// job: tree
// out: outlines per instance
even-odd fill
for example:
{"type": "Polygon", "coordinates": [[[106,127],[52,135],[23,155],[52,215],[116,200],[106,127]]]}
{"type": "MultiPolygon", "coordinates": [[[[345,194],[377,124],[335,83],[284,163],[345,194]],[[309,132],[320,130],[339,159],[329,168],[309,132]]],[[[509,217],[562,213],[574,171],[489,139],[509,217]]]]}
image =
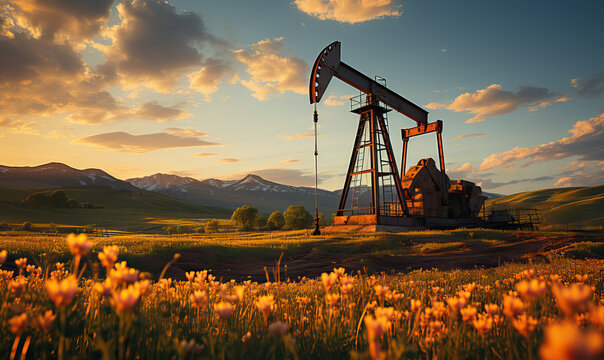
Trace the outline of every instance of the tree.
{"type": "Polygon", "coordinates": [[[289,206],[287,210],[285,211],[284,216],[285,223],[284,228],[288,230],[295,229],[303,229],[312,227],[314,220],[310,213],[302,206],[289,206]]]}
{"type": "Polygon", "coordinates": [[[257,209],[248,205],[243,205],[234,211],[232,215],[231,220],[242,230],[250,230],[254,225],[258,211],[257,209]]]}
{"type": "Polygon", "coordinates": [[[213,233],[218,232],[218,222],[215,220],[211,220],[207,223],[206,224],[204,229],[205,233],[213,233]]]}
{"type": "Polygon", "coordinates": [[[328,220],[323,212],[321,212],[318,214],[319,220],[319,225],[322,226],[328,226],[330,225],[329,220],[328,220]]]}
{"type": "Polygon", "coordinates": [[[258,213],[254,221],[254,226],[256,230],[263,230],[266,228],[267,224],[267,219],[262,215],[258,213]]]}
{"type": "Polygon", "coordinates": [[[280,229],[284,226],[285,222],[285,220],[283,214],[278,210],[277,210],[272,213],[271,214],[268,219],[267,224],[271,230],[276,230],[280,229]]]}

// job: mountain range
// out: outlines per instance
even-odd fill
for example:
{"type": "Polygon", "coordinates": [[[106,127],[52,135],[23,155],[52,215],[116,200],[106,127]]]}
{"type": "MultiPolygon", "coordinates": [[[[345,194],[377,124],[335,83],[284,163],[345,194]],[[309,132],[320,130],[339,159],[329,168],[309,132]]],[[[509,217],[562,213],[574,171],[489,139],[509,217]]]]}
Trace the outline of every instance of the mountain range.
{"type": "MultiPolygon", "coordinates": [[[[231,180],[209,179],[201,181],[192,178],[160,173],[143,177],[120,180],[100,169],[76,169],[62,163],[54,162],[42,165],[29,167],[0,166],[0,188],[13,189],[42,189],[98,187],[139,192],[146,191],[160,193],[181,200],[201,204],[233,209],[245,204],[253,206],[267,214],[275,210],[284,210],[291,205],[304,205],[310,212],[314,207],[314,188],[285,185],[269,181],[259,176],[250,174],[239,180],[231,180]]],[[[319,189],[319,201],[320,211],[330,214],[336,210],[340,192],[319,189]]]]}

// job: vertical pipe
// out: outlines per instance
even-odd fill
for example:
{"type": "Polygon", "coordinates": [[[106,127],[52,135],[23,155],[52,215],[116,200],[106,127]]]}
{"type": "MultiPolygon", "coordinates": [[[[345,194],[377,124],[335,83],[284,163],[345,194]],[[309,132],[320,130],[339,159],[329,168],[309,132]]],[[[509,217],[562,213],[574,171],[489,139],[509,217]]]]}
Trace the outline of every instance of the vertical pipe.
{"type": "Polygon", "coordinates": [[[441,182],[442,186],[441,193],[442,191],[442,202],[444,205],[448,204],[448,196],[449,184],[446,184],[446,179],[445,164],[443,147],[442,140],[442,121],[438,120],[439,124],[437,132],[437,141],[439,154],[439,158],[442,178],[441,182]]]}
{"type": "Polygon", "coordinates": [[[321,233],[319,228],[319,224],[318,201],[318,139],[317,132],[318,114],[316,108],[316,101],[314,105],[313,124],[314,122],[314,155],[315,177],[315,228],[312,234],[315,235],[320,235],[321,233]]]}

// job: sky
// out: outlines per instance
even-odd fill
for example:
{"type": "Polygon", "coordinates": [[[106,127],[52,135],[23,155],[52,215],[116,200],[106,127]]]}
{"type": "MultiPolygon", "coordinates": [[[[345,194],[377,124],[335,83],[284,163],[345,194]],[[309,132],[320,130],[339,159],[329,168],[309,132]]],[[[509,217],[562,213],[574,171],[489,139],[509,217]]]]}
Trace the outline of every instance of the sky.
{"type": "MultiPolygon", "coordinates": [[[[77,168],[100,168],[121,179],[144,176],[160,172],[202,179],[210,178],[237,179],[251,172],[278,183],[313,186],[312,107],[307,96],[310,67],[324,47],[335,40],[342,42],[342,61],[371,77],[378,75],[385,78],[389,88],[429,111],[429,121],[442,120],[446,164],[449,177],[475,181],[486,191],[507,194],[552,187],[601,185],[604,181],[604,32],[601,27],[604,3],[596,1],[552,1],[288,0],[159,1],[149,0],[0,0],[0,165],[33,166],[55,161],[77,168]]],[[[319,106],[319,186],[333,191],[342,187],[359,117],[351,112],[349,99],[359,91],[334,78],[319,106]]],[[[426,157],[437,158],[436,140],[432,134],[410,140],[409,166],[426,157]]],[[[416,123],[398,113],[389,113],[390,134],[396,156],[401,159],[400,129],[413,127],[416,123]]]]}

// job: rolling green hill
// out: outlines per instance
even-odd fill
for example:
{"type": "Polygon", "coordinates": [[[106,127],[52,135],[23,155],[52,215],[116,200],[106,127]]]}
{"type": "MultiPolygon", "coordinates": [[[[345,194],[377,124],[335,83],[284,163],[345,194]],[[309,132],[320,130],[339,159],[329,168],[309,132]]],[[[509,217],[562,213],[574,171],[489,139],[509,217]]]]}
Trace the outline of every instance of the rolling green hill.
{"type": "Polygon", "coordinates": [[[213,218],[228,218],[232,213],[232,209],[195,204],[182,201],[163,195],[144,191],[136,192],[125,190],[116,190],[104,188],[88,187],[84,188],[72,188],[62,189],[69,198],[75,199],[79,202],[85,202],[102,205],[100,209],[74,208],[28,207],[21,204],[21,200],[29,194],[38,190],[0,189],[0,221],[5,221],[9,223],[22,223],[26,221],[34,223],[49,223],[75,225],[98,224],[116,230],[144,232],[155,232],[160,230],[163,224],[176,223],[187,223],[194,224],[196,219],[213,218]]]}
{"type": "Polygon", "coordinates": [[[538,208],[541,220],[540,228],[547,229],[556,229],[592,227],[604,226],[604,185],[590,187],[578,187],[549,189],[527,192],[487,200],[487,209],[516,208],[538,208]]]}

